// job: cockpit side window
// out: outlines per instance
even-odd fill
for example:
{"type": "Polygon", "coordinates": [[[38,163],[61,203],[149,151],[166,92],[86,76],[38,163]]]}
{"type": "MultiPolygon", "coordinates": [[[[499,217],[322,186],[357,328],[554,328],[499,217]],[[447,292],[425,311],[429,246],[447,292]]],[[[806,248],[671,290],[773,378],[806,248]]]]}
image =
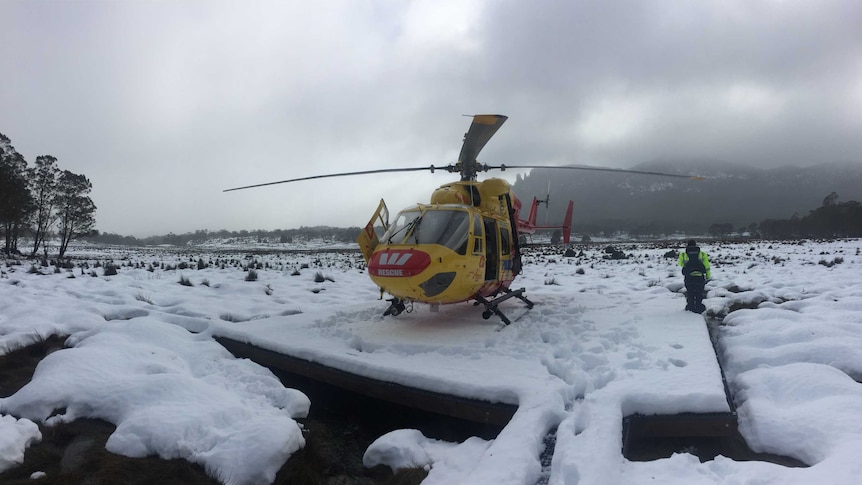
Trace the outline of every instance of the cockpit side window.
{"type": "Polygon", "coordinates": [[[477,214],[473,214],[473,230],[474,242],[473,253],[481,253],[484,251],[483,246],[483,225],[481,217],[477,214]]]}
{"type": "Polygon", "coordinates": [[[506,255],[510,254],[511,249],[510,244],[510,237],[511,233],[509,229],[509,225],[505,224],[500,224],[500,234],[501,254],[506,255]]]}

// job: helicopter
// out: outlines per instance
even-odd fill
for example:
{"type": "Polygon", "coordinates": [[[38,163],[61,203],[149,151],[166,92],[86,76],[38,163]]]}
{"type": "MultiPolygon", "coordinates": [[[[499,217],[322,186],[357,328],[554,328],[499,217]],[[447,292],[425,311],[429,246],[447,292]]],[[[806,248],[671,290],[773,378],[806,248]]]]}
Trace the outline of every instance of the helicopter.
{"type": "MultiPolygon", "coordinates": [[[[497,177],[478,181],[478,173],[493,170],[547,168],[589,170],[651,175],[692,179],[697,177],[683,175],[579,165],[558,166],[490,165],[479,163],[475,157],[509,117],[497,114],[472,115],[472,122],[464,137],[457,163],[442,166],[395,168],[317,175],[226,189],[225,192],[321,178],[430,170],[433,174],[437,170],[460,174],[460,180],[441,185],[431,195],[429,203],[418,203],[399,212],[393,221],[389,222],[389,211],[383,199],[357,238],[371,280],[380,288],[381,300],[386,292],[392,297],[387,299],[390,304],[382,316],[396,316],[412,309],[414,302],[430,304],[433,310],[441,305],[473,301],[474,306],[482,306],[484,320],[496,315],[506,326],[512,322],[499,308],[500,304],[512,298],[520,299],[530,310],[535,304],[525,296],[525,288],[511,289],[511,284],[522,271],[522,258],[519,234],[530,233],[541,227],[535,224],[536,199],[531,206],[531,214],[525,221],[519,218],[522,204],[507,181],[497,177]]],[[[570,231],[572,203],[570,202],[567,217],[570,231]]]]}
{"type": "Polygon", "coordinates": [[[561,225],[555,226],[547,224],[547,217],[544,225],[537,225],[537,210],[539,205],[543,203],[546,207],[549,207],[550,196],[548,194],[545,199],[541,200],[534,196],[530,207],[530,211],[526,220],[518,220],[519,243],[524,246],[527,242],[527,237],[535,234],[537,230],[556,229],[560,229],[562,236],[564,245],[570,245],[572,221],[574,203],[571,199],[568,204],[564,221],[561,225]]]}

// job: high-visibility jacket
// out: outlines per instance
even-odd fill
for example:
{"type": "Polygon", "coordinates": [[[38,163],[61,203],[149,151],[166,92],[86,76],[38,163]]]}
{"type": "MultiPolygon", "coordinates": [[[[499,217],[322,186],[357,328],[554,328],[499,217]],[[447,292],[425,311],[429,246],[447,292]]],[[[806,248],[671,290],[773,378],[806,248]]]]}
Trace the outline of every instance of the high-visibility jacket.
{"type": "MultiPolygon", "coordinates": [[[[698,249],[698,254],[697,256],[700,261],[705,269],[705,275],[699,271],[695,271],[691,273],[691,276],[703,276],[707,279],[711,279],[710,265],[708,257],[706,253],[698,249]]],[[[687,252],[684,251],[680,254],[678,262],[679,266],[684,267],[688,262],[690,258],[687,252]]]]}

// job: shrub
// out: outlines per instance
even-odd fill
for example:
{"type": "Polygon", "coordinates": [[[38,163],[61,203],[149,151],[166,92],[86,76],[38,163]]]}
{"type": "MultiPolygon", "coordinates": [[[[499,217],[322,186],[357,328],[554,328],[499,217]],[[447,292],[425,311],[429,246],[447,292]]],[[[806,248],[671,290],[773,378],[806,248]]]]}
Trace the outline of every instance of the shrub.
{"type": "Polygon", "coordinates": [[[245,278],[245,281],[252,282],[257,280],[258,279],[258,275],[256,271],[255,270],[250,268],[245,278]]]}
{"type": "Polygon", "coordinates": [[[181,285],[190,287],[193,286],[193,285],[189,279],[185,276],[181,274],[180,277],[179,281],[178,281],[181,285]]]}
{"type": "Polygon", "coordinates": [[[321,283],[325,281],[326,280],[323,274],[319,272],[317,272],[316,274],[315,272],[314,282],[319,283],[321,283]]]}
{"type": "Polygon", "coordinates": [[[106,276],[113,276],[118,274],[117,267],[112,263],[108,263],[104,266],[103,275],[106,276]]]}
{"type": "Polygon", "coordinates": [[[197,263],[197,269],[200,270],[204,269],[208,267],[207,263],[201,258],[200,258],[197,263]]]}

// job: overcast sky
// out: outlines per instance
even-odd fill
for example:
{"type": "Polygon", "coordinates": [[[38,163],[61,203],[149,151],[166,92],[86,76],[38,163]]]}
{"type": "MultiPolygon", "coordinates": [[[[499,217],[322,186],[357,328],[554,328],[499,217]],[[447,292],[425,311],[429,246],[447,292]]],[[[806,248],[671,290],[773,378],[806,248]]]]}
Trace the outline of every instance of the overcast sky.
{"type": "Polygon", "coordinates": [[[486,164],[581,163],[625,168],[654,159],[710,158],[762,166],[807,165],[833,161],[862,161],[862,1],[779,1],[495,1],[491,0],[351,1],[65,1],[3,0],[0,5],[0,129],[31,165],[38,155],[55,155],[60,167],[91,179],[99,231],[141,236],[206,229],[286,229],[307,225],[362,226],[382,196],[392,212],[416,202],[427,202],[433,188],[458,176],[439,172],[328,179],[224,193],[230,187],[333,172],[455,163],[469,120],[464,114],[499,113],[510,117],[478,158],[486,164]]]}

